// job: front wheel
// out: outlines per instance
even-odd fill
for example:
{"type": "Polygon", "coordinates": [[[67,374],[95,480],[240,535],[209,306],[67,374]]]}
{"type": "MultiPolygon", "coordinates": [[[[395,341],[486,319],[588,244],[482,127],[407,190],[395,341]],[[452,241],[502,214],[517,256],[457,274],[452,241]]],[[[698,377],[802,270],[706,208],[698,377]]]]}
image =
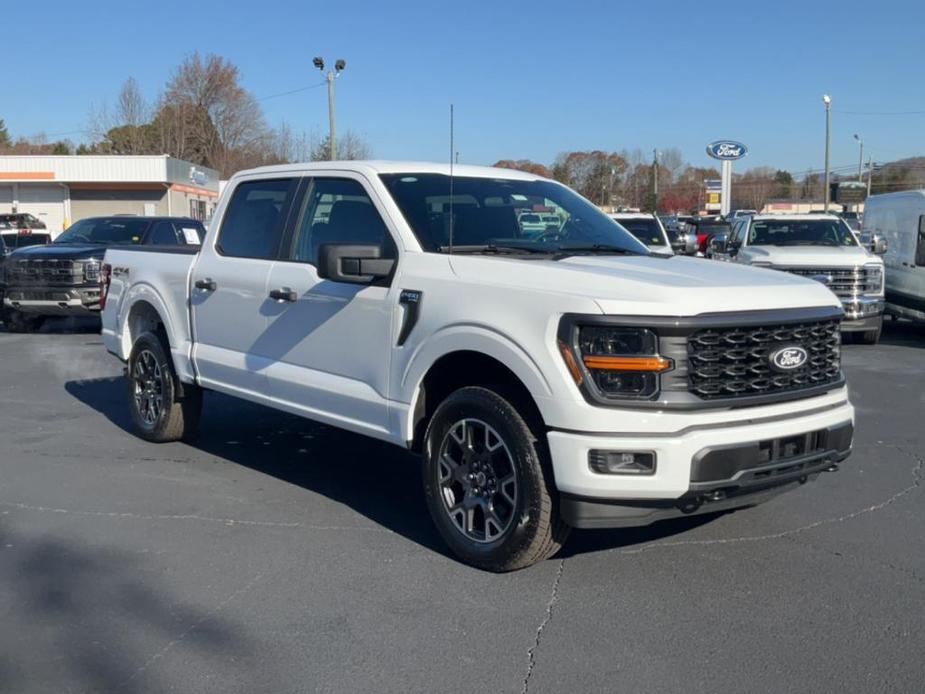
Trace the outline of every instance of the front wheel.
{"type": "Polygon", "coordinates": [[[480,568],[498,572],[521,569],[551,556],[561,548],[570,528],[559,519],[547,454],[541,432],[533,430],[512,405],[493,391],[478,387],[466,387],[452,393],[436,410],[425,434],[424,487],[430,513],[441,535],[452,551],[464,561],[480,568]]]}
{"type": "Polygon", "coordinates": [[[150,332],[141,335],[135,342],[128,362],[127,375],[131,415],[137,434],[146,440],[159,443],[174,441],[187,437],[197,427],[202,405],[201,389],[193,385],[184,385],[182,398],[177,390],[177,379],[172,362],[158,335],[150,332]]]}

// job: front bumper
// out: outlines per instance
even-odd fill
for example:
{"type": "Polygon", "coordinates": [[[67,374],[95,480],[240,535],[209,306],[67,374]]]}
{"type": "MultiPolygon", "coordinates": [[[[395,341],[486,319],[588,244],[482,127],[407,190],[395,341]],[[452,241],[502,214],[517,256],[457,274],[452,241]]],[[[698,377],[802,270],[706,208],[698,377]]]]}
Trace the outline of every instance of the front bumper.
{"type": "Polygon", "coordinates": [[[841,325],[841,332],[855,332],[876,329],[881,325],[884,308],[884,298],[859,298],[842,302],[845,315],[841,325]]]}
{"type": "MultiPolygon", "coordinates": [[[[810,439],[823,438],[824,444],[806,454],[780,458],[772,462],[763,461],[759,444],[742,444],[701,451],[693,461],[690,490],[676,500],[630,500],[608,501],[565,494],[560,498],[560,511],[566,523],[577,528],[597,528],[647,525],[660,520],[723,511],[757,504],[815,478],[820,472],[834,469],[849,456],[854,426],[849,422],[836,427],[806,435],[807,451],[810,439]]],[[[796,437],[787,437],[786,441],[791,442],[796,437]]]]}
{"type": "Polygon", "coordinates": [[[3,299],[4,305],[7,309],[20,311],[24,313],[43,315],[95,315],[99,313],[100,290],[98,286],[72,288],[64,287],[12,287],[7,289],[3,299]]]}
{"type": "MultiPolygon", "coordinates": [[[[846,425],[853,426],[854,410],[842,389],[841,394],[813,399],[818,405],[812,408],[806,403],[803,410],[792,414],[794,407],[757,408],[749,419],[738,412],[738,422],[728,413],[725,421],[708,414],[689,413],[672,421],[685,422],[674,431],[657,431],[649,424],[651,433],[599,433],[553,430],[547,434],[556,485],[561,494],[590,500],[615,501],[677,500],[691,492],[705,493],[712,490],[699,488],[698,483],[706,481],[697,471],[705,452],[746,446],[758,451],[759,442],[782,440],[823,430],[834,430],[846,425]],[[655,473],[647,475],[616,475],[593,472],[589,465],[589,453],[593,450],[626,451],[652,451],[656,457],[655,473]]],[[[840,449],[826,454],[834,460],[849,451],[840,449]]],[[[620,425],[620,413],[615,413],[613,431],[620,425]]],[[[778,475],[776,482],[783,481],[778,475]]]]}

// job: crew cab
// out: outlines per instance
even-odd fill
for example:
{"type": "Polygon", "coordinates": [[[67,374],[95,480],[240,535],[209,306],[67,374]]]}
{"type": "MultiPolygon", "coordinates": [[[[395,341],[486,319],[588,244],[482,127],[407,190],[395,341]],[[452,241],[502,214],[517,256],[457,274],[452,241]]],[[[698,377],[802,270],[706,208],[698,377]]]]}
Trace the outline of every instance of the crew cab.
{"type": "MultiPolygon", "coordinates": [[[[822,213],[802,215],[783,214],[746,217],[738,220],[728,238],[717,238],[710,244],[714,259],[782,270],[814,279],[828,286],[840,299],[846,314],[842,327],[843,333],[857,335],[864,344],[876,344],[880,336],[884,306],[884,264],[882,258],[864,248],[844,221],[835,215],[822,213]]],[[[886,251],[885,243],[878,241],[876,249],[880,254],[886,251]]]]}
{"type": "Polygon", "coordinates": [[[21,247],[9,254],[3,265],[5,292],[3,299],[4,319],[9,330],[16,332],[31,332],[38,328],[47,316],[96,315],[99,311],[100,285],[100,263],[107,248],[116,245],[186,245],[198,246],[205,231],[201,223],[192,219],[176,217],[139,217],[127,215],[121,216],[86,218],[75,223],[48,245],[21,247]]]}
{"type": "Polygon", "coordinates": [[[653,253],[595,206],[559,182],[507,169],[413,163],[350,161],[266,167],[234,174],[223,192],[201,249],[123,246],[108,248],[102,269],[102,337],[107,349],[125,363],[127,404],[137,434],[152,442],[174,441],[192,433],[200,417],[203,390],[217,391],[401,446],[419,455],[424,492],[435,525],[451,550],[464,561],[495,572],[523,568],[558,551],[570,529],[619,527],[751,505],[838,466],[850,453],[854,417],[840,363],[840,302],[822,284],[785,273],[653,253]],[[517,211],[526,207],[554,210],[562,226],[539,233],[523,232],[517,211]]]}

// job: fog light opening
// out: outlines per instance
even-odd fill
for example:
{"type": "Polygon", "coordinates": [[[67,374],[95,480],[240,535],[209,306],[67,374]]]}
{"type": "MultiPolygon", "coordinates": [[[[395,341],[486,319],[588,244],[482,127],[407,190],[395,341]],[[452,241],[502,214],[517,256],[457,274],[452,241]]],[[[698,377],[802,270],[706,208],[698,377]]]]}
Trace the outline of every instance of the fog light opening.
{"type": "Polygon", "coordinates": [[[652,451],[626,451],[598,450],[590,450],[588,458],[590,468],[594,473],[614,475],[654,475],[656,467],[656,454],[652,451]]]}

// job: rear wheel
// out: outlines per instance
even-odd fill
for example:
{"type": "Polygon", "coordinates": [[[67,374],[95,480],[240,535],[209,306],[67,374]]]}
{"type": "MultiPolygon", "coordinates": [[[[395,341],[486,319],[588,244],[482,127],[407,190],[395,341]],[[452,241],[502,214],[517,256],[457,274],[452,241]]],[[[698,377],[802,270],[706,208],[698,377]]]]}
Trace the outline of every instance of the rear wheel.
{"type": "Polygon", "coordinates": [[[149,332],[141,335],[136,341],[128,362],[127,375],[132,420],[138,435],[151,442],[164,442],[175,441],[189,436],[196,427],[201,413],[202,401],[201,391],[197,386],[184,384],[182,397],[177,390],[178,380],[171,360],[159,336],[149,332]]]}
{"type": "Polygon", "coordinates": [[[559,519],[544,440],[540,432],[533,430],[510,403],[492,391],[478,387],[466,387],[454,392],[436,409],[425,436],[424,487],[430,513],[441,535],[452,551],[464,561],[480,568],[500,572],[523,568],[551,556],[560,549],[570,529],[559,519]]]}

